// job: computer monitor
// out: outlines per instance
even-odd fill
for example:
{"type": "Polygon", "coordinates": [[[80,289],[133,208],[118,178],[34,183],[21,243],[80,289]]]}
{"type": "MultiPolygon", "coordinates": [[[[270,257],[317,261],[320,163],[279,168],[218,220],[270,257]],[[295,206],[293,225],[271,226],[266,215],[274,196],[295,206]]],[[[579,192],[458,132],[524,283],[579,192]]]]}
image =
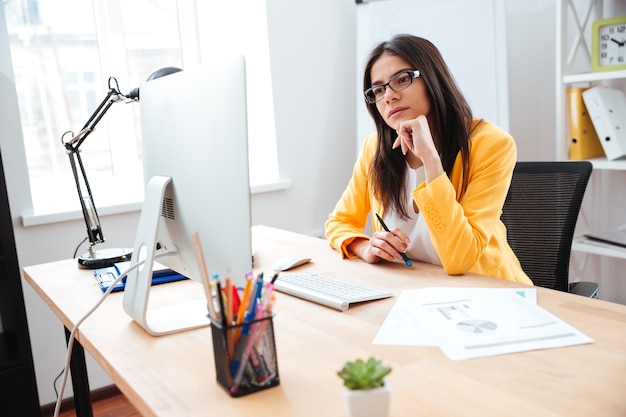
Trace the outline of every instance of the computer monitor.
{"type": "Polygon", "coordinates": [[[229,276],[234,284],[243,285],[247,274],[252,271],[250,196],[248,164],[247,117],[245,71],[245,60],[240,56],[231,58],[218,57],[216,64],[179,72],[146,82],[140,86],[140,107],[142,131],[144,173],[146,192],[130,265],[145,260],[144,264],[128,274],[123,299],[124,310],[150,334],[160,335],[208,325],[207,300],[201,290],[198,299],[158,308],[149,308],[148,301],[154,260],[202,284],[202,275],[192,236],[196,231],[200,238],[208,275],[229,276]]]}

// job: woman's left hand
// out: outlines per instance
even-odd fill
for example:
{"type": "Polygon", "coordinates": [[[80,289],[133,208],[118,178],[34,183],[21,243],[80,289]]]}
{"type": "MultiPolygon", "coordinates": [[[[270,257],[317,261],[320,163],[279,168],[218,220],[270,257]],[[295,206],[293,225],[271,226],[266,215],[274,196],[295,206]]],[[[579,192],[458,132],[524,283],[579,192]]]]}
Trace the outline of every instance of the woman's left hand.
{"type": "Polygon", "coordinates": [[[422,160],[426,154],[430,154],[434,151],[436,154],[436,150],[430,129],[427,118],[421,115],[416,118],[411,120],[401,122],[397,131],[398,137],[393,144],[394,149],[400,146],[404,155],[410,152],[415,155],[418,159],[422,160]]]}

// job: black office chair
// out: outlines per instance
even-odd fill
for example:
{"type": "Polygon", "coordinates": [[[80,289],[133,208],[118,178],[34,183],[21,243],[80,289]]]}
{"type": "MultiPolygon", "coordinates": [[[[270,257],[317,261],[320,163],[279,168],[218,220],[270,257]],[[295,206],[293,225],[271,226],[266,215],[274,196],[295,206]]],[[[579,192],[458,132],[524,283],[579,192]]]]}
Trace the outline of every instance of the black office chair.
{"type": "Polygon", "coordinates": [[[523,269],[532,280],[535,285],[597,298],[598,284],[591,282],[579,282],[570,284],[568,277],[571,249],[576,224],[583,198],[592,170],[592,164],[587,161],[563,161],[561,162],[517,162],[508,194],[503,209],[502,220],[507,228],[508,241],[519,260],[523,269]]]}

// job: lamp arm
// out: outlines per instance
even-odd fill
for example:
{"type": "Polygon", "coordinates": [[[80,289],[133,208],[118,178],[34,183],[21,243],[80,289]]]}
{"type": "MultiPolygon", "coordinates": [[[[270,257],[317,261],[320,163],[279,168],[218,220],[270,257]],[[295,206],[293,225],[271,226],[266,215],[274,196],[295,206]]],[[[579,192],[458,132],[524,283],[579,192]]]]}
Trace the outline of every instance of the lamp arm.
{"type": "Polygon", "coordinates": [[[116,79],[112,77],[109,80],[109,91],[103,100],[91,116],[78,134],[74,136],[70,130],[63,135],[61,140],[69,157],[73,175],[76,186],[87,231],[89,242],[89,253],[93,257],[95,253],[94,245],[101,243],[105,241],[90,187],[81,157],[79,148],[86,139],[93,131],[98,123],[103,117],[114,103],[123,100],[126,96],[120,93],[116,79]],[[73,136],[68,140],[65,139],[68,134],[73,136]]]}
{"type": "Polygon", "coordinates": [[[76,152],[85,140],[93,131],[98,123],[107,112],[112,105],[117,102],[128,98],[120,92],[117,81],[114,77],[109,77],[109,91],[105,97],[84,125],[80,132],[74,136],[73,132],[66,132],[62,138],[62,142],[67,150],[76,152]],[[72,136],[69,140],[65,141],[65,135],[68,133],[72,133],[72,136]]]}

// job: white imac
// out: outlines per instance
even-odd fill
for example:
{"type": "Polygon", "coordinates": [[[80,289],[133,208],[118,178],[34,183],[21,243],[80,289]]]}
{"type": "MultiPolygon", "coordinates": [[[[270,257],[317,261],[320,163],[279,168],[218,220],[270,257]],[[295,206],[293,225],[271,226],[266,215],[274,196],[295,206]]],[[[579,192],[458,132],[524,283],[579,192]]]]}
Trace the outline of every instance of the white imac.
{"type": "Polygon", "coordinates": [[[230,58],[220,57],[217,64],[179,72],[143,83],[140,87],[140,104],[143,146],[143,158],[146,192],[130,265],[145,260],[144,264],[128,274],[123,299],[124,310],[151,335],[161,335],[209,325],[207,301],[201,286],[198,299],[152,309],[148,304],[154,260],[202,284],[202,277],[192,238],[194,231],[199,234],[209,278],[217,273],[222,278],[229,276],[235,285],[244,285],[246,273],[252,272],[250,194],[248,164],[247,118],[245,64],[242,56],[230,58]]]}

